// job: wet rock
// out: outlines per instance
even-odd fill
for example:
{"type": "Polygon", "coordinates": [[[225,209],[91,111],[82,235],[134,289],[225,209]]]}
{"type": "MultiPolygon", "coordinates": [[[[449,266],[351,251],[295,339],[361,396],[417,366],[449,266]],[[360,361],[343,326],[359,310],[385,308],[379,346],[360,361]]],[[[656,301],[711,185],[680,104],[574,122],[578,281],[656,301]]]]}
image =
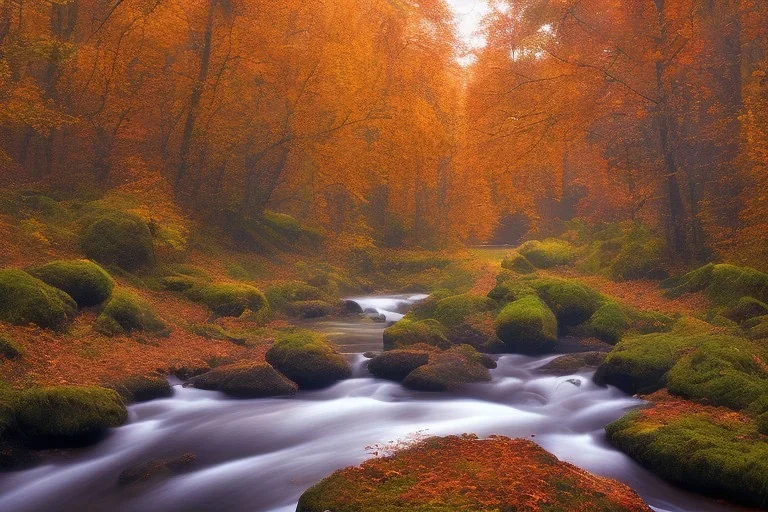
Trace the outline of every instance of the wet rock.
{"type": "Polygon", "coordinates": [[[231,396],[242,398],[258,398],[291,395],[295,394],[298,388],[296,384],[277,371],[267,363],[240,362],[234,364],[218,367],[208,372],[193,378],[188,382],[193,386],[200,389],[220,391],[231,396]]]}
{"type": "Polygon", "coordinates": [[[197,456],[193,453],[189,452],[177,457],[154,459],[128,468],[122,471],[118,478],[118,485],[123,486],[130,486],[140,484],[154,479],[165,478],[191,470],[197,464],[197,456]]]}

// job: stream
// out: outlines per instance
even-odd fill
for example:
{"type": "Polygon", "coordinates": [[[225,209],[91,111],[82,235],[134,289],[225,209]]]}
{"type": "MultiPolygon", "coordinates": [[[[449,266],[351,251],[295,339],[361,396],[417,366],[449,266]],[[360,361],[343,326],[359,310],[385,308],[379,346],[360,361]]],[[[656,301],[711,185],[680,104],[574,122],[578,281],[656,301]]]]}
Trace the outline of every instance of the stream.
{"type": "MultiPolygon", "coordinates": [[[[185,388],[175,381],[173,397],[130,406],[130,423],[111,432],[107,439],[93,447],[51,455],[39,466],[19,472],[0,474],[0,511],[157,512],[225,511],[230,512],[293,512],[300,493],[337,469],[358,464],[368,458],[365,446],[403,438],[419,430],[432,436],[473,432],[481,436],[495,434],[532,439],[558,457],[593,472],[629,483],[656,511],[685,512],[735,511],[741,509],[681,491],[655,477],[606,443],[603,426],[643,403],[611,387],[599,387],[592,382],[590,372],[558,377],[539,369],[555,357],[501,356],[491,382],[471,385],[457,393],[433,394],[407,390],[398,384],[372,378],[366,369],[362,352],[381,349],[383,324],[336,320],[315,322],[312,326],[331,335],[354,366],[354,377],[322,391],[302,392],[292,398],[236,400],[219,393],[185,388]],[[117,486],[118,475],[125,468],[160,457],[177,456],[187,452],[196,453],[198,462],[190,472],[133,486],[117,486]]],[[[397,320],[419,296],[355,297],[362,308],[374,308],[391,320],[397,320]]]]}

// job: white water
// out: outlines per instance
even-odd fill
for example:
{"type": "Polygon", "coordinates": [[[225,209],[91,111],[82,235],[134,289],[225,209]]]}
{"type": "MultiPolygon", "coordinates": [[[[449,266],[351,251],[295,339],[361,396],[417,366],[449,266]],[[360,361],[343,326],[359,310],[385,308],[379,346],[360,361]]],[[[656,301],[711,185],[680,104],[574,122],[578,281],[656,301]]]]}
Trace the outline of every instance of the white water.
{"type": "MultiPolygon", "coordinates": [[[[93,447],[50,458],[44,466],[0,476],[0,511],[176,512],[207,511],[292,512],[302,491],[337,469],[362,462],[368,457],[364,446],[385,442],[422,430],[434,435],[471,432],[484,436],[492,434],[531,438],[561,458],[593,472],[626,481],[659,511],[721,512],[735,508],[677,490],[648,473],[604,441],[603,426],[641,403],[615,389],[596,387],[588,373],[563,377],[552,376],[538,369],[553,357],[501,356],[492,382],[469,386],[459,394],[432,394],[409,391],[397,384],[370,378],[362,355],[350,354],[355,370],[355,377],[326,390],[300,393],[289,399],[233,400],[220,394],[175,386],[173,398],[130,406],[130,424],[114,430],[105,441],[93,447]],[[198,464],[193,471],[135,487],[117,487],[117,477],[123,469],[154,458],[177,455],[187,452],[197,453],[198,464]]],[[[366,345],[381,344],[382,325],[329,322],[316,326],[338,336],[340,344],[357,348],[355,331],[366,345]]],[[[376,308],[397,314],[393,303],[376,300],[376,308]]]]}

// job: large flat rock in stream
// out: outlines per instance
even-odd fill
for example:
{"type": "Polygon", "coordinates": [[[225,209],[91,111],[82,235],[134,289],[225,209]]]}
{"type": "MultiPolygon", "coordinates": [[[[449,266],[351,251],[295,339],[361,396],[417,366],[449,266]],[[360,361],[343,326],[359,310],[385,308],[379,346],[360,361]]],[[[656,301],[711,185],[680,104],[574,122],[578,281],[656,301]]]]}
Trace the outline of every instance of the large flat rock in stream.
{"type": "Polygon", "coordinates": [[[648,512],[652,511],[631,488],[617,481],[593,475],[577,467],[559,460],[533,442],[496,436],[483,440],[471,435],[428,439],[390,456],[373,458],[359,466],[340,470],[305,492],[300,499],[297,512],[457,512],[481,512],[502,510],[590,512],[648,512]]]}

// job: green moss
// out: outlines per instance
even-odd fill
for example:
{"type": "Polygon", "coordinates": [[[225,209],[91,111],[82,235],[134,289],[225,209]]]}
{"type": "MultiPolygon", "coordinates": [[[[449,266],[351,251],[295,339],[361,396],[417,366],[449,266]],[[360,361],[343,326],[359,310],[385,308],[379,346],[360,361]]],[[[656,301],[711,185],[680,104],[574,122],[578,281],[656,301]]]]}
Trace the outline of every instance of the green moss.
{"type": "Polygon", "coordinates": [[[408,388],[421,391],[440,392],[448,391],[469,383],[491,381],[490,371],[484,365],[480,354],[472,347],[464,345],[451,348],[444,352],[437,353],[432,355],[428,364],[419,366],[407,375],[403,381],[403,385],[408,388]]]}
{"type": "Polygon", "coordinates": [[[500,304],[504,304],[518,300],[526,296],[536,296],[536,291],[530,286],[529,281],[511,280],[503,280],[496,285],[488,294],[488,297],[500,304]]]}
{"type": "Polygon", "coordinates": [[[768,479],[768,445],[758,433],[755,425],[749,423],[721,424],[707,415],[686,415],[666,421],[662,424],[647,421],[641,412],[634,412],[605,428],[610,442],[668,481],[695,491],[719,497],[724,497],[751,506],[763,507],[768,500],[768,489],[765,484],[768,479]]]}
{"type": "Polygon", "coordinates": [[[144,402],[160,398],[172,397],[173,391],[166,378],[156,375],[140,375],[129,377],[107,387],[116,390],[125,403],[144,402]]]}
{"type": "Polygon", "coordinates": [[[557,337],[557,320],[555,316],[546,304],[536,297],[529,296],[510,303],[499,313],[495,321],[495,327],[497,335],[505,344],[509,350],[519,353],[546,353],[554,348],[557,337]]]}
{"type": "Polygon", "coordinates": [[[536,267],[524,256],[518,253],[514,253],[504,258],[501,264],[502,268],[519,274],[530,274],[536,272],[536,267]]]}
{"type": "Polygon", "coordinates": [[[383,337],[384,349],[389,350],[396,348],[406,348],[411,345],[423,343],[441,348],[449,348],[451,344],[447,337],[445,328],[438,321],[431,319],[416,321],[405,318],[384,330],[383,337]]]}
{"type": "Polygon", "coordinates": [[[322,300],[309,300],[307,301],[297,301],[292,303],[289,308],[288,311],[291,316],[299,318],[317,318],[326,317],[332,314],[335,308],[334,305],[322,300]]]}
{"type": "Polygon", "coordinates": [[[107,429],[119,426],[127,421],[127,412],[119,396],[115,391],[97,387],[62,386],[58,387],[30,389],[20,394],[16,407],[16,419],[18,431],[28,445],[39,447],[62,447],[86,444],[98,439],[107,429]]]}
{"type": "Polygon", "coordinates": [[[18,325],[36,324],[42,327],[60,330],[76,314],[76,303],[68,294],[56,288],[50,286],[23,271],[14,269],[2,269],[0,273],[0,321],[18,325]]]}
{"type": "Polygon", "coordinates": [[[765,316],[757,317],[745,322],[744,326],[746,330],[747,336],[751,339],[759,340],[762,339],[768,339],[768,315],[765,316]]]}
{"type": "Polygon", "coordinates": [[[518,252],[537,268],[544,269],[571,263],[575,260],[575,251],[573,247],[570,243],[561,240],[553,239],[548,239],[543,241],[538,241],[534,240],[525,243],[519,247],[518,252]]]}
{"type": "Polygon", "coordinates": [[[152,235],[148,226],[139,216],[123,212],[114,211],[102,215],[91,221],[81,234],[80,245],[87,257],[104,265],[115,265],[126,270],[132,271],[154,265],[155,257],[152,235]]]}
{"type": "Polygon", "coordinates": [[[561,328],[579,325],[589,319],[597,310],[603,304],[604,300],[600,293],[585,285],[575,280],[548,278],[531,281],[531,285],[543,300],[555,314],[561,328]]]}
{"type": "Polygon", "coordinates": [[[372,375],[378,378],[390,380],[401,381],[410,373],[418,367],[425,365],[429,362],[429,352],[426,351],[403,349],[385,352],[380,354],[369,361],[367,366],[372,375]]]}
{"type": "Polygon", "coordinates": [[[30,274],[51,286],[62,290],[72,297],[80,307],[94,306],[102,303],[109,298],[114,287],[114,282],[110,275],[97,264],[87,260],[72,260],[68,261],[56,261],[28,270],[30,274]]]}
{"type": "Polygon", "coordinates": [[[728,319],[740,324],[745,322],[753,318],[768,315],[768,305],[765,303],[751,297],[742,297],[733,305],[729,307],[723,312],[723,316],[728,319]]]}
{"type": "Polygon", "coordinates": [[[504,352],[506,348],[504,344],[497,336],[494,326],[495,312],[489,311],[474,314],[469,316],[461,323],[448,330],[447,335],[450,342],[455,345],[464,344],[469,345],[485,353],[500,353],[504,352]]]}
{"type": "Polygon", "coordinates": [[[462,323],[470,316],[479,313],[491,311],[497,308],[495,302],[487,297],[467,294],[457,295],[443,299],[438,302],[434,312],[434,318],[446,327],[454,327],[462,323]]]}
{"type": "Polygon", "coordinates": [[[15,359],[23,355],[24,349],[22,345],[15,340],[9,335],[0,332],[0,356],[9,359],[15,359]]]}
{"type": "Polygon", "coordinates": [[[185,292],[204,284],[200,280],[194,277],[181,275],[175,276],[167,276],[161,279],[161,285],[164,290],[175,292],[185,292]]]}
{"type": "Polygon", "coordinates": [[[672,318],[660,313],[655,312],[639,311],[612,301],[607,301],[596,311],[584,325],[582,330],[586,335],[594,337],[611,344],[617,343],[622,336],[630,332],[645,334],[668,331],[674,322],[672,318]]]}
{"type": "Polygon", "coordinates": [[[281,334],[275,343],[266,353],[266,359],[272,366],[296,383],[303,389],[313,389],[326,387],[351,376],[351,370],[343,355],[339,354],[323,335],[309,331],[297,331],[281,334]]]}
{"type": "Polygon", "coordinates": [[[619,253],[611,261],[608,266],[608,273],[611,278],[618,281],[637,279],[664,277],[665,273],[663,268],[665,247],[663,238],[652,235],[645,227],[636,225],[621,238],[619,253]]]}
{"type": "Polygon", "coordinates": [[[413,305],[406,315],[406,319],[411,320],[423,320],[433,318],[437,307],[441,300],[451,297],[453,294],[451,291],[442,289],[434,291],[429,297],[413,305]]]}
{"type": "MultiPolygon", "coordinates": [[[[288,282],[278,283],[267,288],[265,294],[270,306],[273,310],[292,315],[296,313],[295,303],[299,302],[322,301],[328,302],[329,298],[327,294],[318,288],[299,281],[292,281],[288,282]]],[[[302,313],[299,309],[298,313],[302,313]]]]}
{"type": "Polygon", "coordinates": [[[541,369],[562,374],[567,374],[576,373],[586,369],[596,368],[603,363],[608,354],[604,352],[581,352],[583,353],[568,354],[555,359],[541,369]]]}
{"type": "Polygon", "coordinates": [[[744,297],[752,297],[763,302],[768,302],[768,275],[748,267],[741,267],[725,264],[709,264],[682,276],[665,281],[662,285],[668,289],[667,294],[674,297],[687,293],[703,291],[715,304],[726,306],[732,305],[744,297]]]}
{"type": "Polygon", "coordinates": [[[152,306],[142,298],[131,292],[123,289],[117,289],[97,319],[94,328],[99,332],[107,336],[116,336],[138,332],[149,332],[164,335],[168,334],[168,326],[157,314],[152,306]]]}
{"type": "Polygon", "coordinates": [[[240,362],[234,364],[218,367],[208,372],[191,379],[190,383],[196,387],[202,389],[220,391],[231,396],[246,398],[260,398],[265,397],[291,395],[295,394],[298,388],[296,384],[277,371],[267,363],[240,362]]]}
{"type": "Polygon", "coordinates": [[[264,294],[256,288],[250,285],[239,283],[213,283],[193,288],[187,291],[187,295],[191,300],[202,303],[218,316],[231,317],[236,317],[241,315],[247,310],[257,313],[270,310],[270,306],[264,294]]]}

